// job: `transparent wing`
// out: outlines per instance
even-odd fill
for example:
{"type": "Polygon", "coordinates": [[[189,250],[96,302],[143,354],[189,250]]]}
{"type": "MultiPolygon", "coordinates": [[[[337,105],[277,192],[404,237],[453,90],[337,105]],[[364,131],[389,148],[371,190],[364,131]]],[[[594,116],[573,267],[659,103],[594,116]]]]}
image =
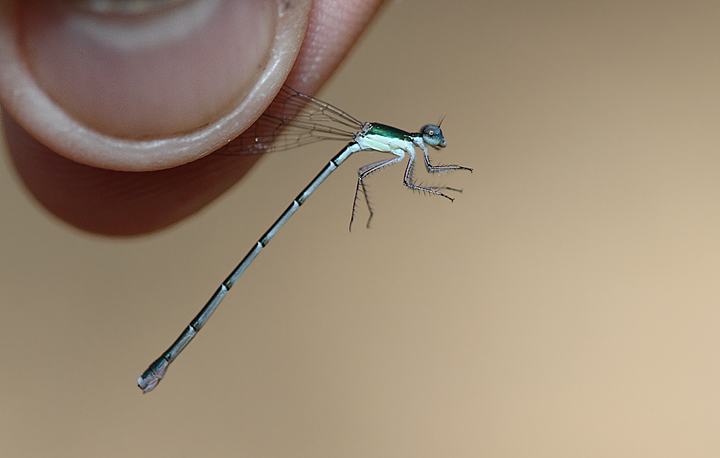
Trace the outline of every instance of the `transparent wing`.
{"type": "Polygon", "coordinates": [[[351,141],[357,133],[363,130],[364,124],[341,110],[329,104],[294,90],[284,85],[274,101],[262,116],[243,134],[216,152],[222,155],[240,155],[282,151],[325,140],[338,140],[351,141]]]}

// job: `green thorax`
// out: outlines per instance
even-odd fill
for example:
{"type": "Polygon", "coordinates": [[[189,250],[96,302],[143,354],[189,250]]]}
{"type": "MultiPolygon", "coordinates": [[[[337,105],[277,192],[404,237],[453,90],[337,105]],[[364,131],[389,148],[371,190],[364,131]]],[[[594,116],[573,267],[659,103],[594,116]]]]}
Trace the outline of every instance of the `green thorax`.
{"type": "Polygon", "coordinates": [[[398,129],[394,127],[378,123],[371,123],[372,127],[370,129],[366,134],[375,135],[391,138],[403,140],[407,140],[412,139],[413,135],[405,131],[398,129]]]}

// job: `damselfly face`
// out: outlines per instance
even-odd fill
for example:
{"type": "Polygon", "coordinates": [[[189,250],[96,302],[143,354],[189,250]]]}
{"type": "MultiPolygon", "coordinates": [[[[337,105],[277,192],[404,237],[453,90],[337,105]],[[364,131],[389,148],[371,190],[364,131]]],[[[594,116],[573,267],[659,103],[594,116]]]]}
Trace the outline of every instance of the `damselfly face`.
{"type": "Polygon", "coordinates": [[[423,141],[428,145],[436,149],[438,149],[446,146],[443,134],[439,126],[431,124],[426,124],[428,125],[423,126],[420,133],[422,134],[423,141]]]}

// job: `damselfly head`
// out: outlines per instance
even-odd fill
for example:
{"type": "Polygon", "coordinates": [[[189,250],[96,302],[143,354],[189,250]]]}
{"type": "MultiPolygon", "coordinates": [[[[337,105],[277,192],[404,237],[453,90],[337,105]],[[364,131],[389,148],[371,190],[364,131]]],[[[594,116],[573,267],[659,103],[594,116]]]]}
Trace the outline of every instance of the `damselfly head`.
{"type": "Polygon", "coordinates": [[[438,125],[428,124],[423,126],[420,132],[425,143],[435,148],[441,148],[446,146],[446,144],[442,131],[438,125]]]}

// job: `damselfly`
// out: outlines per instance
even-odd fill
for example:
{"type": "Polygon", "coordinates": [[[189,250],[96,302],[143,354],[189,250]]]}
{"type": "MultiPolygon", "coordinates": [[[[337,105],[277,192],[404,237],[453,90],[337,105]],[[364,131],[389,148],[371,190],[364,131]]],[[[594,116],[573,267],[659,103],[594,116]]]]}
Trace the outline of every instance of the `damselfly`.
{"type": "Polygon", "coordinates": [[[247,154],[280,151],[328,139],[349,141],[302,191],[256,243],[240,263],[221,284],[203,308],[178,338],[138,379],[138,386],[145,392],[151,391],[165,375],[169,366],[208,320],[228,291],[261,251],[295,212],[330,174],[351,155],[359,151],[373,151],[390,153],[392,157],[366,165],[358,169],[358,177],[350,224],[351,229],[358,197],[361,192],[369,210],[368,228],[373,215],[364,181],[372,173],[403,160],[406,154],[410,157],[404,175],[403,184],[413,190],[444,197],[453,201],[446,191],[462,192],[460,189],[442,186],[423,186],[416,184],[414,175],[416,155],[415,146],[423,151],[424,165],[429,173],[437,173],[472,169],[457,165],[431,165],[427,146],[437,149],[445,147],[446,143],[439,125],[426,124],[416,134],[378,123],[362,122],[329,104],[284,86],[269,109],[261,116],[251,129],[255,135],[243,135],[223,148],[220,154],[247,154]]]}

